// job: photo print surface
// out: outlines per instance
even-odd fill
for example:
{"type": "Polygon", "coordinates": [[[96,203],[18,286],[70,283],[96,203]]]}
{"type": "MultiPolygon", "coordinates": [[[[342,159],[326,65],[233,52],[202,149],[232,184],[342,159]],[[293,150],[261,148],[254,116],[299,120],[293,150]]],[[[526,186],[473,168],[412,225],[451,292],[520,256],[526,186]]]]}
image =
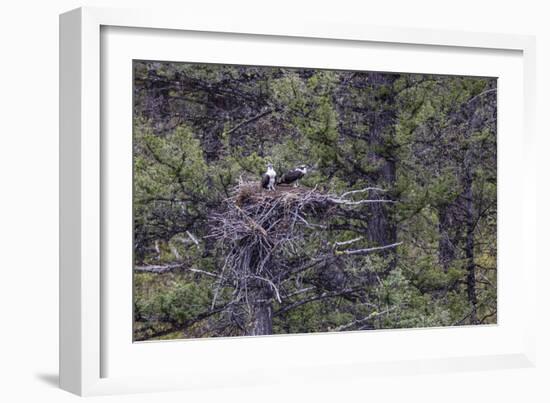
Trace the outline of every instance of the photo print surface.
{"type": "Polygon", "coordinates": [[[133,317],[134,341],[328,332],[495,324],[497,320],[497,78],[299,68],[203,64],[134,60],[133,65],[133,317]]]}

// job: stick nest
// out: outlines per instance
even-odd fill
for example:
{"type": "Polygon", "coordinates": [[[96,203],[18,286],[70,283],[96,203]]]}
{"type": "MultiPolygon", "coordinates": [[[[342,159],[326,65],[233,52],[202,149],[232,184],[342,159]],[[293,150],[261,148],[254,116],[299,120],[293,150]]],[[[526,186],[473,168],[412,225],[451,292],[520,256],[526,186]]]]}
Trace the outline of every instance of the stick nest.
{"type": "Polygon", "coordinates": [[[279,185],[274,191],[264,190],[258,182],[241,182],[234,188],[232,196],[224,201],[224,205],[221,212],[212,216],[210,236],[227,245],[238,245],[243,248],[246,239],[255,244],[259,242],[267,247],[276,245],[284,241],[290,242],[296,235],[296,229],[313,228],[319,225],[310,222],[309,220],[330,213],[331,209],[337,206],[337,200],[332,195],[310,188],[279,185]]]}

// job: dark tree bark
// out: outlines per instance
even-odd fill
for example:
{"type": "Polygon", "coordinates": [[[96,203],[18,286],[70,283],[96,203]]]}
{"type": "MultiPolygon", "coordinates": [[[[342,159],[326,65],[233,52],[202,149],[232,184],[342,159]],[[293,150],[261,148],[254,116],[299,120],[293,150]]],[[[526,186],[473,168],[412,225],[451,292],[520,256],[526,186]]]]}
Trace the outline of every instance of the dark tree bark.
{"type": "Polygon", "coordinates": [[[455,258],[456,235],[453,231],[452,206],[449,204],[439,205],[437,210],[438,212],[439,226],[438,224],[439,238],[438,246],[439,254],[439,261],[445,273],[448,272],[450,265],[455,258]]]}
{"type": "Polygon", "coordinates": [[[257,336],[260,335],[268,335],[273,333],[272,326],[272,321],[273,311],[270,293],[264,289],[260,289],[253,295],[251,302],[251,314],[249,319],[249,323],[247,327],[247,335],[257,336]]]}
{"type": "MultiPolygon", "coordinates": [[[[388,204],[378,204],[371,207],[370,212],[371,216],[367,230],[369,239],[373,245],[382,245],[393,244],[397,242],[397,228],[396,221],[394,217],[394,212],[395,206],[388,204]]],[[[390,189],[394,186],[396,178],[395,165],[394,161],[387,161],[379,176],[378,183],[384,183],[384,186],[390,189]]],[[[396,265],[397,261],[395,251],[390,249],[382,252],[382,256],[389,258],[387,271],[391,271],[396,265]]],[[[390,197],[394,196],[390,191],[390,197]]]]}
{"type": "Polygon", "coordinates": [[[465,204],[464,208],[465,212],[466,236],[464,247],[465,257],[466,257],[467,279],[467,290],[468,300],[471,306],[470,320],[471,324],[478,324],[477,313],[476,277],[475,269],[476,270],[474,256],[474,216],[473,193],[473,180],[470,168],[468,164],[466,168],[465,189],[465,195],[464,193],[465,204]]]}
{"type": "MultiPolygon", "coordinates": [[[[392,192],[396,182],[397,146],[395,139],[395,129],[397,121],[397,99],[398,95],[394,88],[394,83],[401,75],[372,72],[351,72],[347,75],[341,77],[343,84],[333,99],[337,110],[341,115],[339,131],[345,136],[351,137],[355,141],[364,141],[368,146],[368,153],[342,157],[350,167],[346,180],[350,186],[354,186],[357,182],[361,182],[370,184],[374,183],[390,192],[386,193],[390,199],[396,199],[397,195],[392,192]],[[357,127],[366,127],[368,131],[357,131],[357,127]],[[368,160],[367,164],[359,162],[368,160]],[[377,166],[373,171],[372,166],[377,166]],[[361,125],[356,124],[361,121],[361,125]]],[[[397,227],[394,214],[395,206],[386,204],[369,206],[363,212],[369,223],[365,232],[369,242],[373,245],[381,245],[394,244],[397,239],[397,227]]],[[[395,250],[384,250],[381,255],[388,258],[388,272],[396,266],[395,250]]]]}
{"type": "MultiPolygon", "coordinates": [[[[260,263],[261,259],[261,254],[259,250],[254,250],[251,254],[248,267],[244,267],[247,263],[246,261],[242,262],[244,273],[249,273],[250,278],[243,278],[248,283],[245,287],[247,296],[246,298],[248,315],[245,326],[246,334],[251,336],[266,335],[272,334],[272,317],[273,311],[272,307],[273,291],[267,279],[262,277],[262,271],[260,263]]],[[[271,268],[269,261],[265,263],[271,268]]]]}
{"type": "MultiPolygon", "coordinates": [[[[376,159],[381,160],[380,168],[370,180],[389,190],[389,197],[393,199],[396,195],[392,192],[396,182],[397,147],[395,141],[395,128],[397,120],[397,95],[393,86],[399,75],[392,75],[377,73],[370,73],[371,86],[387,89],[375,95],[375,101],[381,105],[380,110],[371,115],[368,124],[371,128],[371,141],[376,154],[376,159]]],[[[372,243],[382,245],[395,243],[397,239],[397,227],[394,215],[395,206],[391,205],[375,205],[372,211],[372,220],[369,226],[369,233],[372,243]]],[[[383,256],[389,258],[388,272],[395,268],[397,261],[394,250],[383,251],[383,256]]]]}

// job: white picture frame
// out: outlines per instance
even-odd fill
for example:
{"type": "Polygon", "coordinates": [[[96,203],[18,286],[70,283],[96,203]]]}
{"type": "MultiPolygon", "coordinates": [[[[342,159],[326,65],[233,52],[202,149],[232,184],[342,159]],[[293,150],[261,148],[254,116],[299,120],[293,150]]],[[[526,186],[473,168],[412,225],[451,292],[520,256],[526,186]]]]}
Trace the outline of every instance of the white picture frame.
{"type": "MultiPolygon", "coordinates": [[[[493,52],[513,52],[522,70],[511,74],[509,92],[504,91],[504,97],[511,97],[512,86],[520,96],[521,115],[499,123],[499,134],[514,127],[505,140],[508,148],[520,147],[522,166],[514,175],[503,178],[499,172],[499,182],[526,189],[534,187],[534,180],[529,173],[534,172],[533,143],[534,136],[535,48],[534,38],[529,36],[374,27],[313,20],[299,23],[232,18],[223,20],[151,10],[124,10],[97,8],[82,8],[60,15],[60,382],[62,388],[80,395],[106,394],[281,382],[293,382],[297,379],[338,379],[384,373],[392,375],[427,372],[534,366],[534,313],[536,266],[531,254],[525,253],[530,247],[529,233],[535,233],[534,201],[524,192],[512,203],[509,193],[499,193],[499,202],[504,201],[504,211],[520,208],[517,217],[501,231],[501,203],[499,207],[499,268],[503,264],[500,244],[516,244],[517,248],[509,259],[521,267],[521,279],[513,285],[524,301],[522,317],[500,324],[500,311],[506,303],[506,294],[501,302],[501,286],[511,284],[499,275],[499,325],[494,327],[376,332],[354,332],[347,334],[283,336],[221,340],[187,341],[133,345],[130,337],[107,319],[110,311],[104,281],[110,278],[102,269],[107,265],[102,227],[107,227],[102,209],[105,205],[106,178],[113,173],[106,169],[107,155],[117,145],[101,137],[111,123],[105,122],[104,97],[111,82],[102,80],[105,53],[102,32],[109,27],[155,30],[170,33],[171,40],[178,40],[177,33],[193,32],[195,36],[216,33],[218,39],[235,35],[252,38],[257,42],[283,43],[294,42],[307,47],[319,40],[335,49],[347,45],[375,44],[381,48],[397,45],[401,48],[413,47],[430,57],[430,49],[455,52],[465,49],[480,55],[493,52]],[[308,346],[321,347],[331,351],[342,345],[342,356],[367,338],[383,344],[402,343],[406,331],[411,345],[442,345],[445,340],[463,339],[465,349],[424,351],[411,355],[397,348],[392,356],[355,357],[340,360],[336,354],[318,360],[308,346]],[[145,372],[131,372],[131,365],[121,366],[115,371],[108,370],[105,363],[122,346],[112,342],[106,328],[129,347],[117,360],[132,362],[133,354],[148,366],[151,356],[185,354],[189,359],[184,365],[178,360],[162,363],[167,370],[158,376],[145,372]],[[277,361],[282,348],[300,353],[285,361],[277,361]],[[246,351],[250,357],[242,362],[231,362],[236,355],[246,351]],[[496,338],[495,348],[490,350],[482,343],[496,338]],[[265,366],[253,358],[263,354],[266,358],[265,366]],[[199,366],[199,353],[209,358],[199,366]],[[216,356],[220,365],[212,369],[216,356]]],[[[506,171],[506,162],[499,157],[499,171],[506,171]]],[[[221,54],[214,62],[229,61],[221,54]]],[[[250,56],[252,61],[260,59],[261,53],[250,56]]],[[[172,56],[179,61],[182,55],[172,56]]],[[[108,46],[117,46],[114,40],[108,46]]]]}

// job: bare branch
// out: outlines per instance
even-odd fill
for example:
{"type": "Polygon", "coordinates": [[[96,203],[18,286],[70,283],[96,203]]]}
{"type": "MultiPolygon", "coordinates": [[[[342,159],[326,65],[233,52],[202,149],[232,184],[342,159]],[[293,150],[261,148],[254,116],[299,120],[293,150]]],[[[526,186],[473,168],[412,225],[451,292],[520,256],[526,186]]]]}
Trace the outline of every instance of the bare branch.
{"type": "Polygon", "coordinates": [[[343,198],[347,197],[347,196],[359,193],[362,193],[370,191],[386,192],[386,190],[380,188],[374,187],[367,187],[367,188],[356,190],[348,191],[342,194],[340,197],[343,198]]]}
{"type": "Polygon", "coordinates": [[[329,200],[334,203],[343,205],[354,206],[366,204],[381,203],[396,203],[396,202],[392,200],[380,199],[371,199],[355,201],[351,201],[339,198],[330,198],[329,200]]]}
{"type": "Polygon", "coordinates": [[[158,274],[161,274],[176,270],[183,270],[201,274],[206,275],[211,277],[220,278],[220,276],[214,273],[194,268],[186,267],[186,265],[181,263],[172,263],[174,264],[158,265],[135,266],[133,270],[140,272],[146,272],[158,274]]]}
{"type": "Polygon", "coordinates": [[[349,295],[362,289],[362,287],[354,287],[356,288],[351,288],[339,291],[331,292],[326,291],[321,294],[307,299],[301,300],[286,306],[282,308],[275,312],[274,312],[273,316],[277,316],[308,303],[329,298],[340,297],[340,296],[349,295]]]}
{"type": "Polygon", "coordinates": [[[349,245],[349,244],[357,242],[363,239],[363,236],[361,236],[347,241],[337,242],[334,243],[334,246],[335,248],[340,246],[349,245]]]}
{"type": "Polygon", "coordinates": [[[259,280],[267,282],[275,292],[277,301],[280,303],[282,302],[280,294],[278,289],[274,283],[270,280],[266,278],[259,276],[254,275],[249,277],[257,279],[259,279],[259,280]]]}
{"type": "Polygon", "coordinates": [[[147,336],[147,340],[148,339],[165,336],[165,335],[179,331],[182,331],[196,323],[209,317],[225,310],[229,304],[219,306],[206,311],[199,314],[193,318],[184,322],[180,324],[172,323],[172,327],[168,329],[159,331],[147,336]]]}
{"type": "Polygon", "coordinates": [[[286,299],[292,297],[296,295],[302,294],[316,289],[316,287],[308,287],[301,289],[291,293],[287,294],[283,296],[283,299],[286,299]]]}
{"type": "Polygon", "coordinates": [[[397,243],[391,244],[377,247],[373,247],[369,248],[352,250],[336,251],[335,250],[335,254],[356,255],[362,255],[370,253],[377,251],[383,250],[396,247],[402,244],[404,242],[399,242],[397,243]]]}
{"type": "Polygon", "coordinates": [[[194,244],[195,242],[195,245],[199,246],[199,241],[197,239],[191,232],[187,230],[186,233],[189,237],[194,244]]]}
{"type": "Polygon", "coordinates": [[[234,127],[226,132],[224,133],[227,135],[231,134],[236,131],[242,127],[255,121],[265,116],[274,112],[274,109],[269,109],[256,115],[238,124],[234,127]]]}
{"type": "Polygon", "coordinates": [[[497,88],[493,88],[484,91],[471,98],[467,101],[466,100],[465,105],[469,104],[475,100],[481,97],[490,93],[498,91],[497,90],[497,88]]]}
{"type": "Polygon", "coordinates": [[[398,308],[400,306],[394,306],[392,307],[380,312],[373,312],[366,317],[359,319],[353,321],[345,325],[340,326],[334,329],[334,331],[340,331],[347,330],[357,325],[362,324],[379,316],[385,315],[386,314],[398,308]]]}

